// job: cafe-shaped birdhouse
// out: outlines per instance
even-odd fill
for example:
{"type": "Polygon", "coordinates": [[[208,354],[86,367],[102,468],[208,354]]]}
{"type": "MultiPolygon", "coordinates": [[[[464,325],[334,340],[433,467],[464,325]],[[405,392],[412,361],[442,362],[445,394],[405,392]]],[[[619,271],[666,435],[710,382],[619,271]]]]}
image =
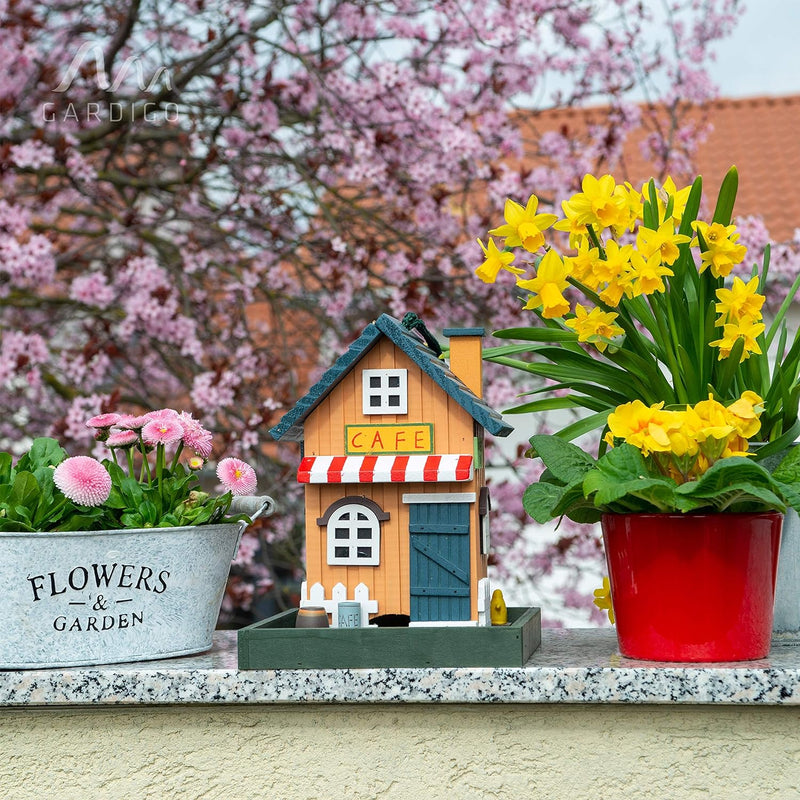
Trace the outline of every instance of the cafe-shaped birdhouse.
{"type": "Polygon", "coordinates": [[[388,615],[407,615],[413,623],[480,623],[488,613],[487,559],[489,498],[485,483],[483,456],[484,431],[506,437],[513,429],[481,399],[481,329],[450,329],[443,332],[449,339],[449,363],[441,357],[437,343],[413,313],[400,322],[385,314],[372,323],[271,432],[275,440],[301,440],[304,449],[296,479],[305,486],[306,580],[302,588],[301,606],[323,605],[336,625],[336,608],[339,601],[360,601],[364,618],[388,615]]]}

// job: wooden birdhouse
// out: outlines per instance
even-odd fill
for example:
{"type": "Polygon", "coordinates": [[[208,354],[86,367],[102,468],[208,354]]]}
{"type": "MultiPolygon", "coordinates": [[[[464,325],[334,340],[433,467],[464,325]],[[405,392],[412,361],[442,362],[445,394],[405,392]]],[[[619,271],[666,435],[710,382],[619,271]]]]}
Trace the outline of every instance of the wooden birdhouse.
{"type": "Polygon", "coordinates": [[[414,315],[407,315],[402,323],[384,314],[369,326],[271,431],[274,439],[302,441],[304,450],[296,479],[305,486],[306,573],[300,605],[324,605],[336,625],[336,604],[343,599],[361,601],[363,617],[401,614],[410,617],[411,624],[483,622],[490,609],[487,573],[489,500],[484,475],[483,450],[484,430],[495,436],[507,436],[513,429],[481,399],[481,329],[445,329],[450,341],[449,363],[440,357],[438,344],[414,315]]]}

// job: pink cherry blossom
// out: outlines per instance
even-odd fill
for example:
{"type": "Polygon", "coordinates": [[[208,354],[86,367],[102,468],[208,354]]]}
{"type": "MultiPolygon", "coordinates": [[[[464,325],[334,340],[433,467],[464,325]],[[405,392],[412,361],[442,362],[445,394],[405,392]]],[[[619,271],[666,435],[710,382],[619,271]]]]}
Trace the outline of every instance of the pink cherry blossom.
{"type": "Polygon", "coordinates": [[[257,479],[255,471],[252,466],[236,458],[228,457],[219,462],[216,472],[218,478],[225,489],[238,496],[253,495],[257,485],[257,479]]]}
{"type": "Polygon", "coordinates": [[[56,486],[67,497],[78,505],[92,507],[101,505],[108,499],[112,484],[111,477],[103,465],[95,459],[87,456],[73,456],[62,461],[54,470],[53,479],[56,486]]]}

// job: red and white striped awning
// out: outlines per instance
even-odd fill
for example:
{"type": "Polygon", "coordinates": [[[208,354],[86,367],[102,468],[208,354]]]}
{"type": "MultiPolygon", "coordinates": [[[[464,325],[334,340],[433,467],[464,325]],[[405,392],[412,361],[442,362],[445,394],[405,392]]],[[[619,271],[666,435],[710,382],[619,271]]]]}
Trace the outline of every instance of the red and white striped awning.
{"type": "Polygon", "coordinates": [[[302,459],[298,472],[298,482],[317,484],[340,483],[427,482],[454,482],[472,480],[474,473],[473,457],[469,455],[438,455],[309,456],[302,459]]]}

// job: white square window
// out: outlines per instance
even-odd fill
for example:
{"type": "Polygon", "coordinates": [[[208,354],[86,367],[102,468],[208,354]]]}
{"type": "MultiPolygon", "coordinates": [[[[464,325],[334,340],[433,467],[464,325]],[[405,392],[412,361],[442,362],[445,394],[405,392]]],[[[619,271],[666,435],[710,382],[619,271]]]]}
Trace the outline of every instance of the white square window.
{"type": "Polygon", "coordinates": [[[407,414],[407,369],[372,369],[362,371],[363,403],[363,411],[364,415],[377,414],[407,414]]]}

